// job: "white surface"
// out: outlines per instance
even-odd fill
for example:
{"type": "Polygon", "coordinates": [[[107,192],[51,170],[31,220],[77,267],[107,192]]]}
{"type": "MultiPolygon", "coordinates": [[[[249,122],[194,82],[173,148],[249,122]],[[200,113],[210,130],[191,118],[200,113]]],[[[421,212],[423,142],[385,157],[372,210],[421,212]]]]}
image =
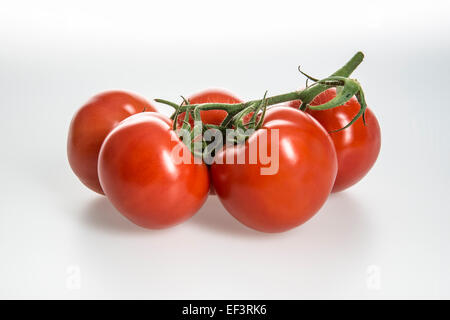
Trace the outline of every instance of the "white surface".
{"type": "Polygon", "coordinates": [[[375,298],[450,298],[450,252],[449,159],[449,102],[450,10],[445,1],[396,2],[388,1],[365,6],[359,1],[271,1],[254,3],[239,1],[139,2],[79,1],[0,1],[0,151],[0,298],[375,298]],[[161,231],[147,231],[134,226],[119,215],[105,199],[85,189],[71,172],[66,159],[66,135],[72,115],[89,97],[103,90],[117,88],[135,91],[150,99],[157,97],[172,99],[212,86],[225,87],[245,99],[261,97],[267,88],[273,95],[303,86],[304,78],[295,70],[300,63],[308,73],[322,77],[336,70],[357,50],[365,51],[366,59],[354,75],[363,83],[369,104],[379,118],[383,138],[381,155],[375,167],[361,183],[345,192],[331,197],[321,211],[308,223],[290,232],[273,235],[262,234],[243,227],[224,211],[217,199],[211,198],[193,219],[175,228],[161,231]]]}

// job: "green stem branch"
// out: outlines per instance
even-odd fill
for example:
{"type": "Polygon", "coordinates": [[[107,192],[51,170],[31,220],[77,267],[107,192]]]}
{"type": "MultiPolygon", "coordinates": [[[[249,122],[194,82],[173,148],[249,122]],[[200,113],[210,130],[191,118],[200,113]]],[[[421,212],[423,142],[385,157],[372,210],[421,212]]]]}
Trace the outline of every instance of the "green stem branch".
{"type": "MultiPolygon", "coordinates": [[[[359,65],[363,61],[364,57],[363,53],[359,51],[342,67],[330,76],[349,77],[352,73],[359,65]]],[[[308,104],[319,94],[327,89],[329,87],[319,84],[306,89],[306,91],[304,99],[299,99],[303,101],[300,107],[300,110],[305,110],[308,104]]]]}
{"type": "MultiPolygon", "coordinates": [[[[219,127],[224,128],[228,127],[236,115],[253,105],[260,105],[264,102],[266,107],[272,105],[295,100],[302,100],[301,110],[305,110],[310,102],[320,93],[333,86],[343,86],[347,93],[343,94],[324,105],[316,107],[329,108],[339,105],[338,103],[344,102],[351,98],[355,92],[359,92],[361,89],[359,85],[355,80],[347,79],[362,61],[364,57],[363,52],[357,52],[345,65],[334,73],[329,78],[318,81],[314,84],[302,90],[295,91],[266,98],[254,100],[246,102],[234,104],[216,103],[192,104],[186,104],[181,105],[162,99],[155,99],[155,101],[174,107],[176,111],[171,118],[176,117],[182,113],[188,111],[192,112],[194,120],[201,121],[200,111],[213,110],[223,110],[227,112],[227,116],[219,127]]],[[[185,117],[185,126],[189,117],[187,114],[185,117]]]]}

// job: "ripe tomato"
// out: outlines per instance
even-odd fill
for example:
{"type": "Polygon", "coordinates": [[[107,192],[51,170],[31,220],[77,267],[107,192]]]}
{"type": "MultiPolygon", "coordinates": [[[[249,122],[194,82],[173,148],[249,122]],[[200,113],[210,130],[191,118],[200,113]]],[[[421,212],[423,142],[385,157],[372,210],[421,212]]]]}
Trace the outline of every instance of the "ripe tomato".
{"type": "Polygon", "coordinates": [[[194,159],[186,145],[180,140],[172,129],[171,121],[163,116],[155,113],[145,112],[129,117],[111,131],[101,147],[98,164],[99,180],[106,195],[111,202],[123,215],[136,224],[145,228],[156,229],[168,227],[179,223],[191,217],[203,204],[207,197],[209,186],[208,171],[204,163],[195,164],[194,159]],[[191,163],[177,162],[172,153],[175,147],[188,155],[191,163]]]}
{"type": "Polygon", "coordinates": [[[313,118],[301,111],[288,107],[268,108],[262,128],[249,137],[245,144],[231,147],[226,147],[216,155],[215,162],[211,167],[211,175],[216,192],[227,211],[246,226],[264,232],[280,232],[288,230],[303,223],[309,219],[319,210],[326,200],[332,188],[336,176],[337,168],[336,153],[329,135],[313,118]],[[258,157],[257,164],[249,164],[250,150],[257,147],[267,150],[269,155],[274,155],[278,147],[278,171],[271,175],[262,175],[260,169],[269,165],[263,165],[263,158],[258,157]],[[237,158],[245,156],[245,164],[221,164],[216,162],[228,158],[237,158]],[[267,149],[258,141],[264,133],[265,128],[267,132],[267,149]],[[274,129],[278,129],[279,139],[272,142],[272,136],[276,134],[274,129]]]}
{"type": "Polygon", "coordinates": [[[95,96],[79,109],[72,120],[69,131],[67,147],[68,160],[73,171],[86,186],[96,192],[103,194],[98,178],[97,169],[97,161],[100,148],[107,134],[118,124],[124,119],[132,115],[144,111],[156,111],[156,109],[141,97],[131,93],[120,91],[108,91],[95,96]]]}
{"type": "MultiPolygon", "coordinates": [[[[340,129],[350,122],[359,111],[360,106],[356,98],[352,97],[347,103],[342,106],[327,110],[310,110],[306,111],[315,118],[330,134],[335,146],[338,160],[338,172],[333,190],[333,192],[339,192],[353,185],[362,179],[368,172],[374,164],[378,156],[381,145],[381,134],[378,122],[374,114],[370,109],[366,109],[365,114],[366,125],[365,126],[361,117],[353,124],[344,130],[337,132],[330,132],[340,129]]],[[[336,96],[336,89],[330,88],[319,95],[312,101],[311,105],[317,105],[325,103],[332,99],[336,96]]],[[[290,106],[299,107],[299,102],[292,102],[290,106]]]]}
{"type": "MultiPolygon", "coordinates": [[[[240,103],[243,101],[238,98],[228,91],[223,89],[211,88],[199,92],[190,96],[188,99],[191,104],[214,103],[226,103],[231,104],[240,103]]],[[[223,121],[227,115],[227,112],[222,110],[206,110],[200,112],[203,123],[210,124],[219,125],[223,121]]],[[[178,117],[177,126],[181,126],[184,119],[185,113],[181,113],[178,117]]],[[[192,127],[193,125],[193,120],[190,116],[189,121],[192,127]]]]}

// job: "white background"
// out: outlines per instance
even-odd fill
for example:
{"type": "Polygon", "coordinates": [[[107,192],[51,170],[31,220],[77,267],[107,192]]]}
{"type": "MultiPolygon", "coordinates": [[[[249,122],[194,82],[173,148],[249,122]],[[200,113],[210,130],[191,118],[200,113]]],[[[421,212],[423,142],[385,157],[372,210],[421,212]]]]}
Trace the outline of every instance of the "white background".
{"type": "Polygon", "coordinates": [[[450,9],[447,1],[247,1],[10,1],[0,0],[0,298],[271,298],[450,298],[450,252],[449,159],[450,9]],[[363,85],[369,105],[377,115],[382,129],[382,150],[376,166],[360,184],[340,194],[333,195],[316,216],[303,226],[283,234],[262,234],[244,227],[227,214],[216,198],[211,197],[197,215],[182,225],[162,231],[150,231],[138,228],[123,218],[105,199],[84,188],[71,171],[66,158],[67,131],[72,115],[92,95],[107,89],[123,89],[136,92],[150,99],[158,97],[172,99],[212,86],[225,87],[244,99],[259,98],[267,89],[272,95],[303,87],[305,79],[296,71],[299,64],[314,76],[323,77],[333,72],[358,50],[363,50],[367,58],[354,75],[363,85]]]}

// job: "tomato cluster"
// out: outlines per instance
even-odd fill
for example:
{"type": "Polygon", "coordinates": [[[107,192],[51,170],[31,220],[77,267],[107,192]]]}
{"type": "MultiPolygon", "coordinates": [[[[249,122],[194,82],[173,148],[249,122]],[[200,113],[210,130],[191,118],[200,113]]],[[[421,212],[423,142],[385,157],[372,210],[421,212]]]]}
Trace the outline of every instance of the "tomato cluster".
{"type": "MultiPolygon", "coordinates": [[[[299,100],[268,108],[262,119],[262,126],[242,144],[227,145],[214,155],[216,160],[210,165],[197,161],[189,148],[179,137],[174,129],[183,125],[184,113],[179,114],[175,127],[171,119],[157,112],[156,108],[142,98],[128,92],[112,91],[95,96],[75,114],[70,126],[67,146],[69,162],[74,172],[87,187],[106,196],[122,214],[137,225],[152,229],[165,228],[182,222],[194,215],[201,207],[210,193],[215,192],[228,212],[246,226],[264,232],[282,232],[293,228],[307,221],[322,207],[330,193],[343,190],[356,183],[367,173],[374,163],[380,150],[380,130],[376,117],[370,109],[365,111],[365,125],[360,118],[351,126],[342,131],[329,133],[342,127],[351,121],[360,108],[358,101],[354,97],[344,105],[328,110],[310,110],[303,112],[298,109],[299,100]],[[277,143],[277,169],[271,174],[260,174],[268,165],[258,158],[256,162],[246,161],[241,164],[230,164],[223,160],[227,158],[239,158],[248,159],[250,150],[256,150],[264,134],[270,151],[272,143],[277,143]],[[191,158],[189,163],[177,161],[172,154],[174,149],[189,153],[191,158]],[[276,134],[277,140],[270,139],[276,134]]],[[[243,101],[225,90],[209,89],[188,97],[189,104],[216,103],[239,104],[243,101]]],[[[202,121],[206,124],[220,125],[227,115],[225,110],[201,110],[202,121]]],[[[337,95],[335,89],[328,89],[316,97],[311,105],[323,104],[337,95]]],[[[193,125],[191,116],[188,122],[193,125]]]]}

